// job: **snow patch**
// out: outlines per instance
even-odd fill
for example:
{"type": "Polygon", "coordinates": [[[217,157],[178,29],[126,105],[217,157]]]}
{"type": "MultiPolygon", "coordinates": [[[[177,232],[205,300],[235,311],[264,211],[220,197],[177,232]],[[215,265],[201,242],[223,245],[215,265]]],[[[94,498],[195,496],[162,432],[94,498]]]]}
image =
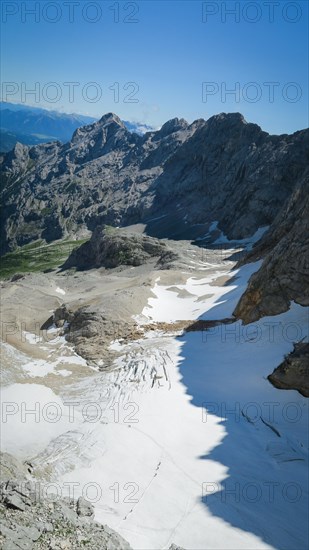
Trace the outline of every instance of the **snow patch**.
{"type": "MultiPolygon", "coordinates": [[[[2,409],[2,423],[0,435],[1,445],[2,451],[10,453],[22,460],[29,458],[35,454],[43,451],[50,441],[66,431],[73,429],[74,423],[69,422],[69,408],[65,407],[61,399],[49,388],[45,386],[36,384],[14,384],[0,390],[2,409]]],[[[80,419],[78,416],[78,424],[80,419]]]]}
{"type": "Polygon", "coordinates": [[[64,290],[59,287],[57,287],[56,290],[56,292],[60,294],[65,295],[66,293],[64,290]]]}

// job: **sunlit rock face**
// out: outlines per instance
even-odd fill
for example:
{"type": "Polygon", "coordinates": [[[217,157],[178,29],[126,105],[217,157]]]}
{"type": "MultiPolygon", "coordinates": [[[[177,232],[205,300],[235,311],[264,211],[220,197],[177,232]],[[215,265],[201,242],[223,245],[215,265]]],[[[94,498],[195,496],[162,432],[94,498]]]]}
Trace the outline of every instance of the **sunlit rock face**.
{"type": "Polygon", "coordinates": [[[259,271],[252,276],[249,282],[248,288],[242,297],[235,311],[235,315],[248,323],[256,320],[266,315],[276,315],[289,309],[290,302],[294,301],[303,306],[309,306],[309,181],[307,175],[286,202],[269,230],[244,260],[253,261],[260,258],[265,258],[259,271]]]}

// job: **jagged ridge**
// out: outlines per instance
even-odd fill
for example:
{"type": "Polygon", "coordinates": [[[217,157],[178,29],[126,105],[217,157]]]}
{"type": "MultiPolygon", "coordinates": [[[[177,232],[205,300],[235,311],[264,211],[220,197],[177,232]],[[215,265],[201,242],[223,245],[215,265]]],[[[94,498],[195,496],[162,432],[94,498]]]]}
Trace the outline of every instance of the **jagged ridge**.
{"type": "Polygon", "coordinates": [[[308,149],[308,130],[297,132],[293,135],[270,136],[255,124],[247,123],[239,113],[217,115],[206,121],[201,119],[189,124],[181,118],[168,121],[158,132],[147,132],[143,137],[129,132],[116,114],[108,113],[97,122],[77,129],[70,142],[63,145],[58,142],[30,147],[19,144],[2,158],[1,171],[2,181],[1,202],[6,205],[1,218],[2,253],[39,238],[49,241],[91,230],[101,224],[124,225],[145,221],[152,235],[157,236],[147,219],[157,216],[166,216],[160,224],[160,236],[177,236],[177,231],[185,232],[195,224],[218,220],[220,228],[231,238],[244,238],[255,232],[259,226],[269,225],[304,174],[308,149]]]}

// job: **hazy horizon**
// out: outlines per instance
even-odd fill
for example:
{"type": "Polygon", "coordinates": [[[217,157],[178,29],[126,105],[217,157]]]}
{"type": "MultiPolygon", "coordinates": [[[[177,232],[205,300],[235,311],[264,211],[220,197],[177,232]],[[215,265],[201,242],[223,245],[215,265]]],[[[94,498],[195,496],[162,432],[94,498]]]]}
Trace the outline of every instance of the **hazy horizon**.
{"type": "MultiPolygon", "coordinates": [[[[86,113],[73,111],[72,112],[62,111],[52,108],[44,107],[27,103],[22,104],[18,102],[5,102],[9,104],[7,105],[14,104],[23,107],[34,109],[41,109],[62,115],[73,115],[81,117],[85,117],[93,118],[95,122],[99,120],[104,116],[109,112],[100,113],[102,114],[92,116],[86,113]]],[[[160,130],[164,123],[168,122],[170,119],[163,121],[161,125],[160,123],[157,127],[139,120],[134,119],[126,120],[119,116],[119,114],[115,111],[109,111],[118,116],[124,121],[130,123],[151,128],[151,130],[155,131],[160,130]]],[[[228,112],[223,111],[215,113],[205,119],[203,116],[190,120],[184,119],[190,124],[199,119],[203,119],[206,121],[214,116],[222,114],[231,114],[239,112],[242,115],[241,111],[232,111],[228,112]]],[[[303,129],[307,129],[308,124],[303,127],[298,129],[291,132],[282,132],[282,134],[292,134],[303,129]]],[[[258,124],[255,120],[248,120],[244,117],[247,123],[258,124]]],[[[262,127],[260,128],[265,131],[271,135],[279,135],[281,134],[269,132],[262,127]]],[[[177,117],[172,118],[185,118],[180,115],[177,117]]]]}

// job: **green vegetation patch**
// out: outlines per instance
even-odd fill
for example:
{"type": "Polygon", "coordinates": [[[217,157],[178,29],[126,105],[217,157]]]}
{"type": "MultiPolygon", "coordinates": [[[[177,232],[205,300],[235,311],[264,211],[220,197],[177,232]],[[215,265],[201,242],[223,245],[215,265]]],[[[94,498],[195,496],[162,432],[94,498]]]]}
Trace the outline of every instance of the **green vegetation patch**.
{"type": "Polygon", "coordinates": [[[4,279],[12,277],[16,273],[41,272],[58,268],[62,265],[74,249],[84,243],[89,239],[84,239],[75,241],[67,240],[59,241],[48,244],[41,240],[31,243],[17,249],[13,252],[7,254],[0,258],[0,278],[4,279]]]}
{"type": "Polygon", "coordinates": [[[104,226],[104,230],[105,234],[111,234],[117,232],[117,228],[113,226],[105,224],[104,226]]]}

